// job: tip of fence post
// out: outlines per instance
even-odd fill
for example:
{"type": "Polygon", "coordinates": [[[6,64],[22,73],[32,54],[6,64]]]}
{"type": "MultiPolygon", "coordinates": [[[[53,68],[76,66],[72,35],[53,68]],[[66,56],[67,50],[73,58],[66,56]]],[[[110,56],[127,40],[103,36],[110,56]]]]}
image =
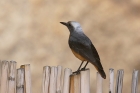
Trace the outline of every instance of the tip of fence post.
{"type": "Polygon", "coordinates": [[[113,70],[115,69],[111,68],[108,70],[115,71],[113,70]]]}
{"type": "Polygon", "coordinates": [[[20,68],[24,68],[25,66],[26,65],[21,65],[20,68]]]}
{"type": "Polygon", "coordinates": [[[109,93],[114,93],[114,69],[110,68],[109,71],[110,75],[109,76],[109,93]]]}

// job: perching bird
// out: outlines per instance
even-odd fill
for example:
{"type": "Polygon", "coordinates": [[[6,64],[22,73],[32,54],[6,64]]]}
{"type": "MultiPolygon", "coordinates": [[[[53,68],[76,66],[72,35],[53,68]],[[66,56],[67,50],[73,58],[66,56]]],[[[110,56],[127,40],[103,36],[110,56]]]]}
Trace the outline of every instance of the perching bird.
{"type": "Polygon", "coordinates": [[[104,79],[106,79],[106,75],[101,64],[100,58],[97,51],[91,41],[84,33],[79,23],[75,21],[70,21],[68,22],[59,22],[62,24],[66,26],[68,27],[66,28],[68,28],[70,32],[69,39],[69,46],[71,49],[73,53],[76,57],[82,61],[81,65],[80,66],[76,72],[79,72],[81,70],[85,70],[86,67],[88,63],[89,62],[94,65],[97,70],[104,79]],[[84,61],[87,61],[86,65],[81,69],[80,69],[84,61]]]}

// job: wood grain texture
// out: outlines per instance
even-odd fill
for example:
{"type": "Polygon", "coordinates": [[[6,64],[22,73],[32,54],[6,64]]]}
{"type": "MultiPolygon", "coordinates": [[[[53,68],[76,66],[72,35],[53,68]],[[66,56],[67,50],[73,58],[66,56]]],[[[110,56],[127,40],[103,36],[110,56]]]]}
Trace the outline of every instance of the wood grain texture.
{"type": "Polygon", "coordinates": [[[70,75],[72,74],[72,70],[68,68],[67,67],[64,71],[63,86],[63,88],[62,93],[69,93],[69,89],[70,81],[70,75]]]}
{"type": "Polygon", "coordinates": [[[50,67],[49,66],[45,66],[44,68],[43,66],[43,75],[42,88],[42,93],[49,93],[49,89],[50,75],[50,67]]]}
{"type": "Polygon", "coordinates": [[[80,73],[78,74],[74,74],[70,76],[70,93],[81,93],[81,82],[80,84],[81,78],[79,77],[81,77],[80,73]]]}
{"type": "Polygon", "coordinates": [[[115,93],[122,93],[123,83],[123,79],[124,71],[125,70],[121,69],[117,71],[116,86],[115,93]]]}
{"type": "Polygon", "coordinates": [[[109,93],[114,93],[114,69],[110,68],[109,71],[109,75],[110,73],[109,78],[109,93]]]}
{"type": "Polygon", "coordinates": [[[31,77],[30,64],[24,64],[26,65],[22,65],[21,68],[23,68],[25,72],[25,76],[24,81],[25,79],[25,84],[24,87],[25,85],[24,92],[25,93],[32,93],[31,84],[31,77]]]}
{"type": "Polygon", "coordinates": [[[1,82],[0,93],[7,93],[8,91],[8,72],[9,70],[8,65],[8,61],[4,60],[3,62],[2,60],[1,67],[1,82]]]}
{"type": "Polygon", "coordinates": [[[102,93],[103,89],[102,88],[102,83],[103,79],[99,73],[97,72],[96,85],[96,93],[102,93]]]}
{"type": "Polygon", "coordinates": [[[132,74],[132,80],[131,89],[131,93],[138,93],[138,75],[139,71],[138,70],[134,70],[132,74]]]}
{"type": "MultiPolygon", "coordinates": [[[[1,59],[0,62],[0,89],[1,87],[1,67],[2,69],[1,64],[1,59]]],[[[1,92],[1,88],[0,90],[1,92]]]]}
{"type": "Polygon", "coordinates": [[[63,70],[62,66],[57,66],[57,93],[62,93],[62,68],[63,70]]]}
{"type": "Polygon", "coordinates": [[[81,93],[90,93],[90,71],[91,70],[87,69],[84,71],[79,72],[81,73],[81,93]]]}
{"type": "Polygon", "coordinates": [[[16,64],[18,64],[14,61],[10,61],[9,64],[9,69],[8,82],[8,93],[16,93],[16,64]]]}
{"type": "Polygon", "coordinates": [[[19,68],[18,70],[17,68],[17,72],[16,83],[16,93],[24,93],[24,75],[25,73],[23,68],[19,68]]]}
{"type": "Polygon", "coordinates": [[[57,79],[57,67],[51,67],[50,81],[49,89],[49,93],[56,93],[57,79]]]}

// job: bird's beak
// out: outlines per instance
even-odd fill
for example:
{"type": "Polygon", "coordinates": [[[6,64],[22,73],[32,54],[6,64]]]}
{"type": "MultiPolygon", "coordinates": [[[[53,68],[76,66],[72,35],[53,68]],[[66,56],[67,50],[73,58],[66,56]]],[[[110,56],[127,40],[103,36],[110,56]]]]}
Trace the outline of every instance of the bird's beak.
{"type": "Polygon", "coordinates": [[[59,22],[62,24],[66,26],[69,24],[65,22],[59,22]]]}

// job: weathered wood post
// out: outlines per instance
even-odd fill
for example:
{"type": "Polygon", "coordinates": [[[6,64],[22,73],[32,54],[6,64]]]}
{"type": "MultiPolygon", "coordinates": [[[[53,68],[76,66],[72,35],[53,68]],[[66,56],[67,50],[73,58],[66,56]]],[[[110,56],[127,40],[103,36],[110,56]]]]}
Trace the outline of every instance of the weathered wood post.
{"type": "Polygon", "coordinates": [[[122,93],[123,83],[123,79],[124,71],[125,70],[121,69],[117,71],[116,86],[115,92],[116,91],[115,93],[122,93]]]}
{"type": "Polygon", "coordinates": [[[62,66],[57,66],[57,90],[56,88],[57,93],[62,93],[62,66]]]}
{"type": "Polygon", "coordinates": [[[1,90],[1,67],[2,69],[1,64],[1,59],[0,62],[0,92],[1,90]]]}
{"type": "Polygon", "coordinates": [[[70,81],[70,75],[72,74],[72,70],[68,68],[67,67],[64,71],[63,86],[63,88],[62,93],[69,93],[70,81]]]}
{"type": "Polygon", "coordinates": [[[57,79],[57,67],[53,67],[55,66],[51,67],[50,80],[49,93],[56,93],[56,89],[57,79]]]}
{"type": "Polygon", "coordinates": [[[97,76],[96,83],[97,81],[96,85],[97,85],[96,93],[102,93],[102,83],[103,79],[99,73],[97,71],[97,76]]]}
{"type": "Polygon", "coordinates": [[[16,93],[24,93],[24,75],[25,73],[23,68],[19,68],[18,70],[17,68],[17,72],[16,85],[16,93]]]}
{"type": "Polygon", "coordinates": [[[8,82],[8,93],[16,93],[16,64],[18,64],[14,61],[10,61],[9,64],[9,69],[8,82]]]}
{"type": "Polygon", "coordinates": [[[48,66],[44,66],[43,69],[43,76],[42,89],[42,93],[49,93],[49,89],[50,77],[50,67],[48,66]]]}
{"type": "Polygon", "coordinates": [[[8,67],[8,61],[5,60],[1,62],[1,80],[0,93],[7,93],[8,91],[8,75],[9,67],[8,69],[9,65],[8,67]]]}
{"type": "Polygon", "coordinates": [[[138,70],[134,70],[132,74],[132,80],[131,89],[131,93],[138,93],[138,73],[139,71],[138,70]]]}
{"type": "Polygon", "coordinates": [[[70,93],[81,93],[81,74],[80,73],[78,74],[72,74],[70,77],[70,93]]]}
{"type": "Polygon", "coordinates": [[[81,73],[81,93],[90,93],[90,71],[91,70],[87,69],[84,71],[79,72],[81,73]]]}
{"type": "Polygon", "coordinates": [[[114,93],[114,69],[110,68],[109,71],[110,76],[109,77],[109,93],[114,93]]]}
{"type": "MultiPolygon", "coordinates": [[[[90,93],[90,70],[88,69],[81,71],[77,74],[72,74],[72,70],[68,68],[67,67],[64,71],[64,76],[62,77],[62,66],[53,67],[47,66],[46,66],[43,68],[42,93],[90,93]],[[62,79],[63,77],[63,87],[62,84],[62,79]]],[[[16,70],[16,64],[18,64],[14,61],[10,61],[10,62],[3,60],[5,61],[0,61],[0,93],[32,93],[31,86],[31,75],[30,66],[29,64],[21,65],[21,67],[20,68],[16,70]]],[[[117,71],[117,76],[116,80],[115,93],[122,93],[123,83],[124,70],[121,69],[117,71]]],[[[131,93],[138,93],[138,70],[134,70],[132,76],[131,93]]],[[[114,93],[114,69],[110,68],[109,71],[109,93],[114,93]]],[[[102,84],[103,79],[97,71],[97,80],[96,85],[97,83],[97,88],[96,93],[103,93],[102,84]]]]}
{"type": "Polygon", "coordinates": [[[31,77],[30,64],[24,64],[26,65],[21,65],[21,68],[23,68],[25,72],[24,81],[25,81],[24,85],[25,83],[24,88],[24,93],[32,93],[31,86],[31,77]]]}

